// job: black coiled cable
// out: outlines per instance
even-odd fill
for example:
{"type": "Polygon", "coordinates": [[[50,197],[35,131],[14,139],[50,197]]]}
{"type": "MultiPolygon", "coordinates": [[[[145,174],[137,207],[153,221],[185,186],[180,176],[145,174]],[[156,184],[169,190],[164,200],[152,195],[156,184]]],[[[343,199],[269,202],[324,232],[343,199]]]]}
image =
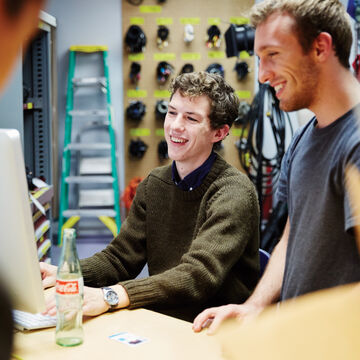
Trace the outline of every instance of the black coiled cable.
{"type": "Polygon", "coordinates": [[[280,110],[278,101],[275,96],[273,88],[266,84],[260,84],[259,90],[254,99],[247,117],[247,121],[243,124],[238,149],[241,165],[249,177],[256,187],[258,195],[261,213],[262,215],[262,206],[265,197],[271,195],[280,175],[281,160],[285,152],[285,142],[286,118],[290,126],[291,134],[293,133],[291,122],[288,114],[280,110]],[[276,148],[275,156],[269,157],[265,156],[263,151],[264,137],[264,122],[266,118],[270,122],[272,133],[276,148]],[[246,138],[243,136],[248,129],[248,134],[246,138]],[[267,102],[267,109],[264,108],[267,102]],[[265,169],[271,169],[266,172],[265,169]]]}

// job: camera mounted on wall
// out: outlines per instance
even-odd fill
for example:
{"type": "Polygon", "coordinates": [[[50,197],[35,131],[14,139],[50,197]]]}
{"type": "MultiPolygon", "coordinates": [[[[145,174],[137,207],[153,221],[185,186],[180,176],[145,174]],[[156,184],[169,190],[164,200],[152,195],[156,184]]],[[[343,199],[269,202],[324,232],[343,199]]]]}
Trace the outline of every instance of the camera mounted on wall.
{"type": "Polygon", "coordinates": [[[227,31],[226,31],[224,36],[226,44],[226,56],[231,57],[238,56],[241,51],[246,51],[252,56],[254,52],[254,45],[255,29],[249,25],[237,25],[231,24],[227,31]]]}
{"type": "Polygon", "coordinates": [[[132,139],[130,142],[128,149],[131,156],[131,157],[141,159],[145,154],[147,150],[148,146],[145,142],[140,139],[135,139],[137,140],[132,139]]]}
{"type": "Polygon", "coordinates": [[[130,53],[139,53],[144,52],[147,39],[145,34],[143,30],[137,25],[131,25],[128,29],[125,36],[125,42],[127,49],[130,53]]]}
{"type": "Polygon", "coordinates": [[[141,64],[137,62],[132,62],[131,64],[130,71],[129,75],[130,81],[132,84],[136,84],[139,82],[140,78],[141,68],[141,64]]]}
{"type": "Polygon", "coordinates": [[[126,108],[126,115],[127,119],[129,119],[133,121],[141,121],[144,116],[146,112],[146,105],[141,101],[131,101],[130,105],[126,108]]]}
{"type": "Polygon", "coordinates": [[[168,111],[168,101],[164,100],[158,100],[156,103],[155,109],[155,113],[156,119],[161,121],[165,121],[165,118],[168,111]]]}
{"type": "Polygon", "coordinates": [[[168,43],[169,33],[170,33],[169,28],[163,25],[159,25],[158,27],[157,34],[157,40],[156,40],[158,48],[161,49],[168,46],[169,42],[168,43]]]}

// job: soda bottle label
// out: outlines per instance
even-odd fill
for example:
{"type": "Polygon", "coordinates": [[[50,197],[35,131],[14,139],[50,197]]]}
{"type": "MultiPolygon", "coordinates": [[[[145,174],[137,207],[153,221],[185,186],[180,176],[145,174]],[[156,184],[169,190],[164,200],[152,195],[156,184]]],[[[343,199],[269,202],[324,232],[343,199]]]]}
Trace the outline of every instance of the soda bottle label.
{"type": "Polygon", "coordinates": [[[74,295],[79,294],[79,280],[58,280],[57,278],[56,283],[56,293],[62,295],[74,295]]]}

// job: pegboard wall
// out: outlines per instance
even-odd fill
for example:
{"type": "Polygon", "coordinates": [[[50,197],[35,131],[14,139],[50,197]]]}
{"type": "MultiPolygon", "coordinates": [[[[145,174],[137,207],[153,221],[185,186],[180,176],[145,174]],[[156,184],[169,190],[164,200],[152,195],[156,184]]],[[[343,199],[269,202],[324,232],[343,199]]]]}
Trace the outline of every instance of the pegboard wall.
{"type": "MultiPolygon", "coordinates": [[[[225,45],[224,34],[230,23],[241,25],[247,22],[246,14],[249,8],[254,4],[254,0],[227,0],[223,1],[213,0],[185,0],[179,1],[169,0],[162,2],[155,0],[144,0],[138,5],[132,5],[128,1],[122,0],[123,26],[122,30],[124,39],[130,25],[139,25],[147,37],[145,50],[140,53],[129,53],[124,45],[123,71],[124,77],[124,100],[125,122],[124,131],[126,159],[125,177],[126,185],[135,176],[145,177],[155,167],[171,163],[171,160],[160,160],[158,153],[158,145],[160,141],[164,140],[163,121],[156,119],[155,108],[157,100],[169,100],[168,88],[170,79],[178,75],[185,63],[191,63],[196,71],[206,70],[211,63],[218,63],[223,66],[225,79],[236,91],[241,100],[251,103],[253,97],[254,81],[254,57],[242,52],[238,61],[243,61],[247,63],[250,70],[249,74],[242,80],[238,80],[237,74],[234,69],[237,61],[235,57],[227,58],[225,52],[225,45]],[[146,113],[140,121],[129,120],[126,116],[126,109],[132,101],[142,100],[146,107],[146,113]],[[160,61],[166,61],[173,67],[174,71],[166,83],[160,85],[157,80],[156,69],[160,61]],[[221,40],[220,47],[206,47],[207,31],[211,25],[217,25],[221,32],[221,40]],[[143,158],[137,158],[130,155],[128,148],[131,140],[141,140],[148,146],[143,158]],[[169,30],[168,45],[161,48],[157,45],[157,34],[159,25],[165,25],[169,30]],[[140,79],[137,84],[132,83],[129,76],[131,65],[134,61],[141,65],[140,79]],[[194,29],[194,40],[188,44],[184,40],[184,28],[186,24],[191,24],[194,29]]],[[[239,140],[240,127],[233,126],[228,137],[223,142],[223,147],[220,151],[221,155],[230,163],[241,170],[238,152],[235,143],[239,140]]]]}

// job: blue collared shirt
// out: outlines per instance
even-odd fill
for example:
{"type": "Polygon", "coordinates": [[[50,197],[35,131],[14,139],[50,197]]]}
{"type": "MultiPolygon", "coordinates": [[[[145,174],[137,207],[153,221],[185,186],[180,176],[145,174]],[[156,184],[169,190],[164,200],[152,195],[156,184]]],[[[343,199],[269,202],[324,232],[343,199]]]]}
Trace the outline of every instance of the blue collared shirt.
{"type": "Polygon", "coordinates": [[[206,176],[209,172],[217,156],[216,152],[212,152],[208,158],[203,164],[186,176],[181,180],[176,167],[176,163],[177,162],[173,161],[172,166],[172,178],[176,186],[185,191],[191,191],[200,186],[206,176]]]}

